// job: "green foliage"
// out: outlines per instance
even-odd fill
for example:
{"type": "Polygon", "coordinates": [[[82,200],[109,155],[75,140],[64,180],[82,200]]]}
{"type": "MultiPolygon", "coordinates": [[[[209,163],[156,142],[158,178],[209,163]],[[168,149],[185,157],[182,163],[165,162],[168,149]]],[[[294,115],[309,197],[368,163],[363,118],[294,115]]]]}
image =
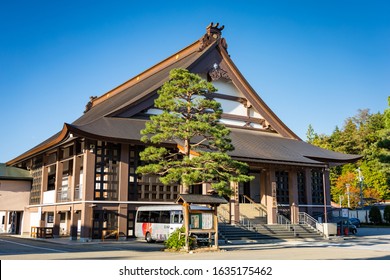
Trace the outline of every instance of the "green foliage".
{"type": "Polygon", "coordinates": [[[198,184],[209,183],[221,195],[231,195],[230,182],[245,182],[254,178],[247,175],[248,165],[232,159],[226,152],[234,150],[229,137],[230,130],[220,122],[222,111],[220,103],[211,98],[210,94],[216,91],[212,84],[204,80],[200,76],[191,73],[184,69],[173,69],[170,73],[170,80],[165,83],[158,92],[158,97],[155,101],[155,107],[161,109],[163,113],[151,117],[142,131],[142,141],[152,144],[147,147],[140,154],[140,158],[146,165],[138,167],[137,174],[157,174],[163,184],[181,183],[185,187],[198,184]],[[170,143],[176,143],[179,149],[169,149],[165,146],[170,143]]]}
{"type": "MultiPolygon", "coordinates": [[[[334,167],[330,171],[332,200],[338,203],[342,195],[346,197],[345,178],[341,178],[350,171],[357,177],[357,168],[360,167],[364,180],[363,193],[366,202],[374,202],[382,200],[390,199],[390,108],[387,108],[383,114],[379,113],[371,114],[368,109],[359,110],[356,116],[347,118],[342,128],[336,127],[330,136],[315,133],[311,125],[310,125],[307,133],[309,142],[314,145],[339,152],[351,154],[358,154],[363,156],[362,160],[355,163],[334,167]],[[344,180],[344,185],[341,184],[344,180]]],[[[352,187],[360,190],[357,180],[349,179],[352,187]]],[[[357,197],[361,194],[353,194],[357,197]]],[[[388,101],[390,102],[390,96],[388,101]]]]}
{"type": "MultiPolygon", "coordinates": [[[[179,250],[185,247],[185,228],[184,226],[180,228],[178,228],[173,232],[170,235],[167,240],[165,240],[164,244],[167,249],[170,249],[179,250]]],[[[194,242],[193,238],[189,237],[189,245],[192,249],[194,242]]]]}
{"type": "Polygon", "coordinates": [[[376,206],[372,206],[369,212],[369,219],[372,223],[377,224],[381,224],[382,222],[382,217],[380,211],[380,209],[376,206]]]}
{"type": "Polygon", "coordinates": [[[387,205],[384,210],[384,220],[386,223],[390,223],[390,205],[387,205]]]}

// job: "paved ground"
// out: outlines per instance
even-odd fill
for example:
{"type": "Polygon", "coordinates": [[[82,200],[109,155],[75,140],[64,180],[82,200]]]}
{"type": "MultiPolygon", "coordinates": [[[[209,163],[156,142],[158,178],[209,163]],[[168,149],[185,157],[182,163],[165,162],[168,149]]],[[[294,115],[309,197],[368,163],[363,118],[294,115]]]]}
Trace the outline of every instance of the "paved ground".
{"type": "Polygon", "coordinates": [[[334,238],[330,240],[312,241],[283,241],[260,244],[251,244],[221,245],[219,252],[174,253],[162,251],[162,244],[148,244],[137,240],[125,241],[97,242],[84,243],[63,238],[59,239],[37,240],[0,236],[0,260],[78,260],[82,259],[95,260],[210,260],[390,260],[390,228],[360,228],[357,235],[340,238],[334,238]]]}

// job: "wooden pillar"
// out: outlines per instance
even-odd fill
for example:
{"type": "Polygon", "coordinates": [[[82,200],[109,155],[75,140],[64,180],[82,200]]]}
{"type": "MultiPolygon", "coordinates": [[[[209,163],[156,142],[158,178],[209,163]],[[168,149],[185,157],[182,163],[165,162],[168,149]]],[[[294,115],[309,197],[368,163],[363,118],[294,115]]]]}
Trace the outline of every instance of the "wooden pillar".
{"type": "Polygon", "coordinates": [[[55,201],[58,202],[57,200],[58,196],[58,192],[62,189],[62,185],[63,171],[63,164],[61,162],[57,161],[56,165],[56,169],[55,186],[55,201]]]}
{"type": "Polygon", "coordinates": [[[233,191],[233,193],[230,200],[229,213],[230,211],[230,219],[229,217],[230,224],[238,224],[240,221],[239,214],[240,216],[239,207],[239,190],[238,183],[236,182],[231,182],[230,184],[231,188],[233,191]]]}
{"type": "MultiPolygon", "coordinates": [[[[124,236],[128,236],[127,235],[127,219],[128,209],[127,204],[119,204],[118,209],[118,239],[121,238],[121,234],[120,236],[119,233],[124,233],[124,236]]],[[[126,239],[125,237],[123,238],[126,239]]]]}
{"type": "Polygon", "coordinates": [[[329,168],[325,168],[322,170],[323,174],[323,179],[324,197],[324,222],[327,223],[328,221],[328,203],[329,205],[331,200],[330,191],[330,183],[329,168]]]}
{"type": "Polygon", "coordinates": [[[81,157],[76,155],[73,158],[73,171],[71,189],[71,201],[74,201],[79,199],[79,197],[75,197],[75,193],[76,187],[77,186],[80,184],[80,175],[81,161],[81,157]]]}
{"type": "MultiPolygon", "coordinates": [[[[119,201],[128,201],[129,179],[129,145],[125,144],[121,144],[121,154],[119,166],[119,180],[118,193],[119,191],[118,197],[119,201]]],[[[125,237],[127,234],[127,221],[128,209],[127,204],[118,204],[118,233],[122,232],[125,233],[125,237]]]]}
{"type": "Polygon", "coordinates": [[[185,247],[184,247],[186,251],[189,251],[189,227],[190,223],[189,218],[189,209],[190,205],[188,203],[184,202],[183,204],[184,212],[184,217],[185,235],[185,247]]]}
{"type": "Polygon", "coordinates": [[[60,235],[60,212],[56,210],[56,208],[55,206],[53,221],[53,236],[54,238],[58,238],[60,235]]]}
{"type": "Polygon", "coordinates": [[[125,144],[121,144],[121,154],[119,166],[119,188],[118,193],[119,191],[118,197],[119,201],[127,201],[128,199],[129,179],[129,145],[125,144]]]}
{"type": "MultiPolygon", "coordinates": [[[[62,188],[63,168],[63,164],[59,161],[57,160],[56,164],[56,168],[55,187],[55,194],[54,192],[55,197],[55,201],[58,202],[58,195],[61,190],[62,192],[62,188]]],[[[60,233],[60,215],[56,209],[55,207],[54,211],[53,236],[55,237],[59,237],[60,233]]]]}
{"type": "Polygon", "coordinates": [[[299,212],[298,191],[298,183],[297,172],[295,169],[289,171],[289,201],[291,217],[291,223],[294,224],[298,224],[299,222],[299,212]]]}
{"type": "MultiPolygon", "coordinates": [[[[95,166],[95,155],[89,150],[85,150],[84,155],[84,159],[83,166],[84,170],[83,183],[83,201],[89,201],[94,200],[94,196],[95,166]]],[[[92,237],[93,210],[94,205],[90,203],[83,203],[83,209],[81,213],[81,234],[80,239],[84,241],[89,241],[92,237]]]]}
{"type": "Polygon", "coordinates": [[[83,209],[81,213],[81,227],[80,240],[83,241],[90,241],[92,238],[92,233],[93,217],[93,213],[94,205],[90,203],[83,203],[83,209]]]}
{"type": "Polygon", "coordinates": [[[217,206],[215,205],[212,207],[214,208],[213,219],[213,225],[214,223],[213,227],[215,231],[214,239],[215,241],[214,247],[217,248],[219,247],[218,242],[219,242],[218,237],[218,217],[217,206]]]}
{"type": "Polygon", "coordinates": [[[71,207],[70,216],[70,240],[77,240],[77,233],[78,215],[79,211],[74,210],[74,207],[71,207]]]}
{"type": "Polygon", "coordinates": [[[277,222],[277,207],[276,188],[276,184],[275,171],[272,167],[267,171],[266,184],[267,208],[267,223],[270,224],[276,224],[277,222]]]}

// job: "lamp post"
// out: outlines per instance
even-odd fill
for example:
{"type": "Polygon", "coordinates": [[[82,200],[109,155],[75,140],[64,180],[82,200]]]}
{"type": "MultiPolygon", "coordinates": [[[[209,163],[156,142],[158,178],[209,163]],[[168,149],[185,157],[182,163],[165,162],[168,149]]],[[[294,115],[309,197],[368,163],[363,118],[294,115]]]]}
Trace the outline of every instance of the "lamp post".
{"type": "Polygon", "coordinates": [[[350,209],[350,184],[346,184],[347,194],[348,209],[349,207],[350,209]]]}

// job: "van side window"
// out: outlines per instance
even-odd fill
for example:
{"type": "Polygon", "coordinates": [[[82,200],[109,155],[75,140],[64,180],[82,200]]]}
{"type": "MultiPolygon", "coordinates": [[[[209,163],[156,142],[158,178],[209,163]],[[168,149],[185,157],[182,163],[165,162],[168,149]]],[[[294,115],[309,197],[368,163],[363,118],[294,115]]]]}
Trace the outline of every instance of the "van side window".
{"type": "Polygon", "coordinates": [[[173,211],[171,216],[171,223],[176,224],[181,224],[183,219],[182,216],[182,211],[173,211]]]}
{"type": "Polygon", "coordinates": [[[170,222],[170,211],[161,211],[160,218],[161,223],[164,223],[169,224],[170,222]]]}
{"type": "Polygon", "coordinates": [[[138,217],[137,222],[143,223],[148,222],[150,221],[149,216],[150,212],[148,211],[142,211],[141,213],[140,211],[138,217]]]}

